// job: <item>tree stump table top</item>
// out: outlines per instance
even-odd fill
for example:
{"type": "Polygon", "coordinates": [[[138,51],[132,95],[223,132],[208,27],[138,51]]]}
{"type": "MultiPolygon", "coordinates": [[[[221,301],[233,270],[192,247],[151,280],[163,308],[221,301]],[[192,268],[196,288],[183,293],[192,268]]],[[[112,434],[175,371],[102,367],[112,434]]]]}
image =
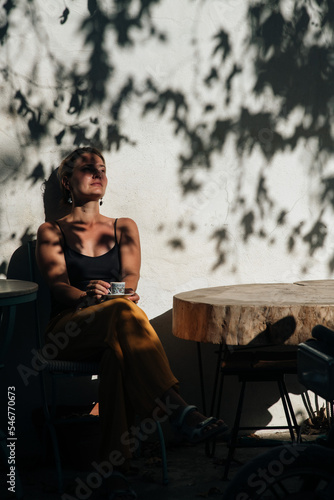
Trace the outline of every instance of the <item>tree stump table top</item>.
{"type": "Polygon", "coordinates": [[[312,328],[318,323],[334,329],[334,280],[318,280],[316,281],[303,281],[294,283],[250,284],[214,287],[195,290],[176,294],[173,298],[173,334],[177,337],[188,340],[218,344],[223,343],[229,345],[296,345],[311,337],[312,328]]]}

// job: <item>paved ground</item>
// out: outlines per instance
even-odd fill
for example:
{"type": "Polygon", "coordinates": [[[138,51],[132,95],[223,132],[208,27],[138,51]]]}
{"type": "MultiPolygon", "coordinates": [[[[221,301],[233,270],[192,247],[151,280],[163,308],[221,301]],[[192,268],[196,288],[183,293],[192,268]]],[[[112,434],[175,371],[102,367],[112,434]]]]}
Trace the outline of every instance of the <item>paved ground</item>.
{"type": "MultiPolygon", "coordinates": [[[[227,486],[228,482],[222,480],[224,459],[227,455],[226,442],[217,443],[215,458],[207,458],[203,445],[192,446],[169,443],[167,449],[169,484],[163,486],[161,463],[159,456],[158,444],[152,441],[147,447],[143,448],[141,457],[134,461],[139,470],[138,474],[130,478],[131,485],[138,494],[138,500],[185,500],[205,498],[223,498],[223,493],[227,486]]],[[[91,469],[83,465],[80,470],[67,466],[64,472],[67,494],[62,496],[57,493],[54,467],[49,464],[43,464],[40,458],[21,462],[20,472],[25,492],[24,500],[93,500],[94,496],[89,494],[89,489],[83,487],[80,491],[76,489],[79,483],[87,485],[91,469]]],[[[241,462],[232,464],[230,478],[240,469],[242,463],[246,463],[256,456],[266,451],[265,442],[261,439],[246,440],[247,444],[256,443],[258,447],[248,446],[237,449],[236,458],[241,462]]],[[[288,436],[283,433],[268,436],[272,439],[280,439],[287,440],[288,436]]],[[[0,499],[14,498],[6,493],[5,488],[0,492],[0,499]]]]}

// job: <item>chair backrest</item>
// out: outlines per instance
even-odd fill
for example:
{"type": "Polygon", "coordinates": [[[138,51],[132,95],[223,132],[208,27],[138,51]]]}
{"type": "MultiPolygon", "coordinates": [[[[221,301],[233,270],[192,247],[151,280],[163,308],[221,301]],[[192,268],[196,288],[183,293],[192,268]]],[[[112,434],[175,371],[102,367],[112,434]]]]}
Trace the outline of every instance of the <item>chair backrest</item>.
{"type": "MultiPolygon", "coordinates": [[[[57,403],[63,406],[80,407],[87,404],[87,400],[96,401],[97,383],[96,379],[88,381],[87,377],[99,374],[94,363],[80,363],[79,368],[77,363],[61,361],[52,358],[45,363],[41,359],[40,355],[43,355],[43,348],[45,344],[45,331],[50,318],[51,306],[51,298],[49,289],[38,268],[35,256],[36,240],[22,244],[12,255],[8,268],[7,278],[34,281],[39,285],[37,301],[27,304],[22,314],[23,306],[17,315],[16,322],[16,330],[17,336],[15,350],[15,362],[9,363],[15,375],[20,382],[25,381],[20,387],[26,392],[28,382],[29,390],[29,404],[25,403],[24,411],[31,407],[33,411],[40,408],[40,390],[36,390],[34,383],[38,378],[32,375],[40,375],[39,380],[46,384],[48,392],[52,386],[52,378],[51,367],[54,372],[69,373],[69,375],[86,375],[86,377],[76,377],[76,382],[69,385],[67,380],[61,375],[62,380],[57,382],[57,386],[59,393],[57,403]],[[17,370],[18,360],[25,370],[23,378],[21,372],[17,370]],[[26,376],[26,371],[31,369],[33,373],[29,371],[26,376]]],[[[17,382],[17,391],[20,386],[17,382]]],[[[19,399],[23,401],[23,395],[19,399]]]]}
{"type": "Polygon", "coordinates": [[[34,304],[35,327],[36,337],[36,344],[39,349],[41,348],[44,342],[44,330],[50,315],[51,303],[49,290],[44,280],[39,271],[37,264],[35,255],[36,245],[36,240],[32,240],[27,243],[28,271],[30,280],[39,284],[39,290],[38,297],[34,304]]]}
{"type": "MultiPolygon", "coordinates": [[[[35,325],[36,339],[36,345],[39,350],[43,348],[45,340],[44,337],[45,327],[49,319],[50,308],[51,308],[50,292],[44,280],[39,271],[37,264],[35,255],[36,245],[36,241],[34,240],[28,242],[27,246],[28,264],[29,279],[38,283],[41,292],[34,304],[35,325]],[[44,322],[41,312],[42,313],[46,308],[49,314],[44,322]]],[[[48,361],[48,365],[51,366],[54,371],[60,371],[63,373],[73,373],[73,375],[83,374],[90,375],[98,375],[99,362],[84,362],[62,361],[53,360],[55,361],[48,361]]]]}
{"type": "Polygon", "coordinates": [[[29,309],[33,317],[35,337],[34,342],[34,346],[40,346],[43,340],[43,333],[49,320],[51,308],[50,291],[38,268],[35,257],[36,239],[25,243],[18,247],[12,255],[8,267],[7,274],[7,278],[31,281],[36,282],[39,286],[37,297],[37,301],[33,304],[29,305],[29,309]]]}

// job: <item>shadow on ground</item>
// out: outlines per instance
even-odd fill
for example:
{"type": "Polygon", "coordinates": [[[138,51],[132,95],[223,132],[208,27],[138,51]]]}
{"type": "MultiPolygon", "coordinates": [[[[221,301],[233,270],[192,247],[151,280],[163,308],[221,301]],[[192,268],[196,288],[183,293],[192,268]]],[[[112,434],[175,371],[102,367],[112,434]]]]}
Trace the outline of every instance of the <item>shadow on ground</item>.
{"type": "MultiPolygon", "coordinates": [[[[167,446],[167,453],[169,482],[168,486],[162,483],[162,473],[159,444],[153,439],[141,449],[141,456],[134,460],[134,465],[138,468],[138,472],[129,478],[132,487],[136,492],[139,500],[188,500],[196,498],[217,498],[221,499],[230,481],[222,481],[224,469],[224,460],[227,454],[226,438],[217,443],[215,457],[211,458],[206,456],[203,444],[194,447],[186,444],[170,441],[167,446]]],[[[93,469],[90,465],[84,463],[81,455],[76,462],[68,463],[64,469],[64,476],[66,487],[66,492],[62,496],[57,492],[55,471],[52,464],[43,461],[39,458],[20,461],[20,471],[25,493],[24,500],[75,500],[80,499],[95,500],[96,491],[86,483],[91,484],[90,475],[93,469]]],[[[229,480],[235,475],[242,465],[268,450],[267,439],[276,440],[278,445],[288,441],[288,433],[271,433],[266,439],[258,437],[251,437],[243,440],[243,447],[238,448],[235,456],[236,460],[231,465],[229,480]]],[[[1,499],[14,498],[5,492],[1,492],[1,499]]],[[[306,440],[313,440],[309,435],[306,440]]]]}

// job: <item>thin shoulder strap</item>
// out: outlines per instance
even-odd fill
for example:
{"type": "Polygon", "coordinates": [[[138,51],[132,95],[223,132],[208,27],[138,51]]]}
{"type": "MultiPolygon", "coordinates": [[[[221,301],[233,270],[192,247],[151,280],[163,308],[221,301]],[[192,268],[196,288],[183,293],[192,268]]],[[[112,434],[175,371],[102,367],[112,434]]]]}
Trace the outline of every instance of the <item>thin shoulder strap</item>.
{"type": "Polygon", "coordinates": [[[115,243],[118,244],[116,231],[116,227],[118,218],[116,218],[114,224],[114,231],[115,243]]]}
{"type": "Polygon", "coordinates": [[[60,224],[56,221],[55,220],[55,225],[56,223],[59,228],[63,237],[64,243],[66,245],[67,245],[65,235],[62,228],[61,228],[60,224]]]}

